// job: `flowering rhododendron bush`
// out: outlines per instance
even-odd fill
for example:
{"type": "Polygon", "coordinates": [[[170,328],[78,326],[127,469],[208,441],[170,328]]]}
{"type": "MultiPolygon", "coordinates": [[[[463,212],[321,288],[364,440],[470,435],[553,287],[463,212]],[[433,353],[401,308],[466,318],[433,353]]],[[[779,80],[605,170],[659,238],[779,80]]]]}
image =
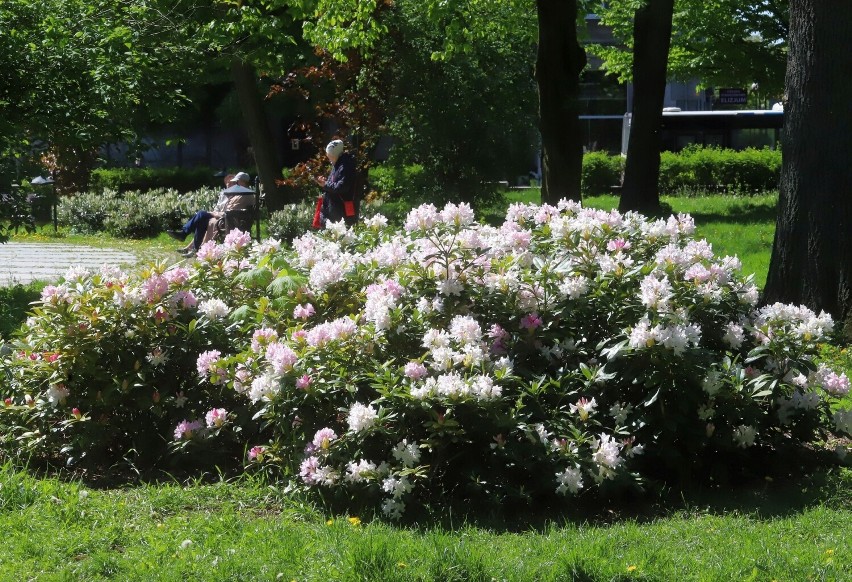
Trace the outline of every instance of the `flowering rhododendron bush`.
{"type": "Polygon", "coordinates": [[[467,205],[423,206],[409,213],[403,230],[390,229],[379,215],[352,230],[341,224],[297,238],[289,251],[273,241],[254,243],[235,230],[222,245],[206,244],[191,267],[151,267],[136,274],[73,274],[57,287],[47,288],[7,366],[11,386],[5,407],[6,451],[36,450],[53,457],[79,456],[99,447],[114,450],[154,436],[174,453],[215,462],[240,453],[247,465],[331,497],[373,504],[390,517],[400,517],[408,506],[450,495],[453,499],[500,502],[558,497],[568,500],[603,487],[629,486],[647,477],[666,480],[686,470],[707,471],[716,463],[745,462],[772,448],[821,441],[833,432],[850,434],[852,412],[830,408],[850,387],[846,376],[814,364],[817,343],[832,329],[831,317],[780,303],[756,309],[758,293],[735,257],[715,257],[708,242],[693,239],[694,224],[688,215],[650,221],[639,214],[588,210],[570,201],[554,206],[511,206],[502,227],[479,226],[467,205]]]}

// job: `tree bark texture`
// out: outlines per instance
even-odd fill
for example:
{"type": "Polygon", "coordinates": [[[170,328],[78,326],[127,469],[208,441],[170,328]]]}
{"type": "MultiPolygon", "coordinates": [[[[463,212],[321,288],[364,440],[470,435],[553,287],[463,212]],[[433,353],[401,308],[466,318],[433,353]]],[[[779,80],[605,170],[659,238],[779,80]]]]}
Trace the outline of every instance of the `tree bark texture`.
{"type": "Polygon", "coordinates": [[[783,302],[805,305],[818,312],[824,310],[843,323],[848,336],[852,330],[852,186],[852,105],[852,52],[847,44],[852,27],[852,3],[847,0],[790,0],[790,32],[784,103],[783,153],[778,215],[767,283],[763,299],[765,303],[783,302]]]}
{"type": "Polygon", "coordinates": [[[261,183],[266,196],[265,200],[270,212],[279,209],[288,201],[284,200],[276,182],[281,175],[282,164],[279,159],[264,106],[263,99],[259,92],[254,68],[249,64],[236,58],[232,63],[231,71],[244,121],[247,129],[261,183]]]}
{"type": "Polygon", "coordinates": [[[634,35],[633,74],[634,96],[623,185],[619,207],[620,211],[633,210],[652,214],[659,211],[660,129],[666,82],[666,75],[672,28],[674,0],[647,0],[646,4],[636,11],[634,22],[634,35]]]}
{"type": "Polygon", "coordinates": [[[540,125],[542,144],[542,203],[554,203],[563,198],[581,201],[582,141],[582,130],[578,116],[579,112],[580,73],[586,63],[586,56],[577,39],[577,0],[536,0],[539,30],[535,77],[538,86],[540,125]]]}

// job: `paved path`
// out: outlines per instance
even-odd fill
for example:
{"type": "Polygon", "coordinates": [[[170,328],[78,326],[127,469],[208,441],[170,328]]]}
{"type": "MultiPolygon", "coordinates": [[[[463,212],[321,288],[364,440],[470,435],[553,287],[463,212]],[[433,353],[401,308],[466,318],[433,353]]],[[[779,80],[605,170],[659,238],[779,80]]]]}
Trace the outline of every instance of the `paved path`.
{"type": "Polygon", "coordinates": [[[34,280],[54,281],[66,273],[71,266],[82,266],[88,268],[99,268],[104,264],[125,266],[139,262],[139,257],[130,252],[113,249],[54,243],[9,242],[0,245],[0,286],[7,286],[15,284],[25,284],[34,280]]]}

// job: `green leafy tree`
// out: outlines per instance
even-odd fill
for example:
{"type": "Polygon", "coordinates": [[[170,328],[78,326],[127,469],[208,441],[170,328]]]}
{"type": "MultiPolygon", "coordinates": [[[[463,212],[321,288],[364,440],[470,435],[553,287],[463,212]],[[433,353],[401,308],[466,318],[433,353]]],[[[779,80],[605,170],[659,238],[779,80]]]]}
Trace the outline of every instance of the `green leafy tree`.
{"type": "Polygon", "coordinates": [[[789,2],[784,0],[715,0],[704,2],[678,0],[675,4],[672,45],[669,60],[669,73],[672,78],[683,80],[697,78],[705,87],[754,87],[754,93],[765,98],[780,96],[783,88],[789,29],[789,2]]]}
{"type": "MultiPolygon", "coordinates": [[[[438,203],[449,200],[480,201],[494,193],[494,186],[485,180],[512,180],[519,174],[526,174],[534,160],[535,88],[530,74],[533,51],[525,31],[488,39],[474,38],[465,50],[444,52],[445,30],[442,22],[434,20],[420,1],[403,0],[397,2],[386,20],[393,33],[384,37],[377,45],[371,67],[384,72],[371,80],[384,93],[388,131],[398,139],[391,150],[391,164],[398,166],[418,164],[424,168],[418,179],[419,190],[431,202],[438,203]]],[[[500,6],[494,6],[491,21],[517,17],[500,6]]]]}
{"type": "MultiPolygon", "coordinates": [[[[92,167],[98,145],[112,141],[134,141],[142,124],[172,117],[183,100],[180,80],[184,73],[180,64],[185,62],[184,48],[160,32],[171,25],[172,13],[139,3],[115,3],[97,0],[42,0],[34,1],[11,0],[0,5],[0,27],[4,32],[0,41],[0,148],[3,154],[21,156],[39,149],[49,149],[58,168],[92,167]]],[[[58,175],[59,189],[75,186],[71,172],[58,175]]]]}
{"type": "MultiPolygon", "coordinates": [[[[577,40],[578,3],[572,0],[507,0],[500,2],[481,0],[429,0],[421,4],[430,21],[443,31],[443,44],[433,50],[433,59],[449,59],[451,55],[470,53],[483,44],[495,46],[503,39],[524,37],[528,47],[538,46],[534,74],[539,93],[539,120],[544,161],[543,200],[551,202],[563,197],[579,200],[582,157],[581,133],[578,118],[579,75],[585,64],[585,55],[577,40]]],[[[342,57],[348,48],[370,53],[389,29],[386,24],[368,22],[362,19],[370,2],[323,0],[318,3],[318,12],[325,15],[308,27],[308,38],[342,57]]]]}
{"type": "MultiPolygon", "coordinates": [[[[684,80],[698,79],[704,87],[748,87],[758,82],[760,94],[772,96],[780,94],[783,86],[786,61],[786,41],[789,31],[788,0],[711,0],[704,2],[692,0],[675,0],[673,13],[671,45],[668,62],[668,75],[670,79],[684,80]]],[[[594,2],[590,8],[601,17],[601,22],[612,29],[614,37],[621,43],[614,46],[589,45],[588,51],[603,59],[605,69],[619,77],[622,82],[633,81],[632,62],[634,53],[633,34],[635,11],[645,4],[645,0],[617,0],[604,3],[594,2]]]]}

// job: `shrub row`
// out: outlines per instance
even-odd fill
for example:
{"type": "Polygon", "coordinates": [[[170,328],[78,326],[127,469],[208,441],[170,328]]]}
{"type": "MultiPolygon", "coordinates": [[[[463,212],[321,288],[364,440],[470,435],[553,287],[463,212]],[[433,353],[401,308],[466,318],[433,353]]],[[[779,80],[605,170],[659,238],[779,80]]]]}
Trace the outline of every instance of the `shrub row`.
{"type": "Polygon", "coordinates": [[[716,191],[752,193],[778,189],[781,166],[781,151],[767,148],[759,149],[749,148],[739,151],[716,148],[690,147],[678,153],[663,152],[661,156],[660,181],[660,189],[662,193],[673,195],[706,191],[716,191]]]}
{"type": "Polygon", "coordinates": [[[94,170],[91,175],[89,183],[93,191],[112,190],[119,192],[152,190],[157,189],[173,189],[181,193],[217,185],[222,181],[214,176],[215,171],[208,167],[195,167],[193,168],[102,168],[94,170]]]}
{"type": "Polygon", "coordinates": [[[715,257],[707,241],[695,240],[693,220],[683,215],[666,220],[588,209],[565,201],[556,206],[512,205],[500,227],[478,225],[468,205],[422,206],[410,212],[402,229],[388,228],[386,218],[377,215],[348,230],[342,223],[298,237],[289,250],[272,241],[254,242],[234,230],[221,245],[206,242],[192,265],[154,265],[132,272],[71,270],[61,284],[49,286],[0,367],[0,454],[97,465],[119,462],[133,452],[135,464],[165,465],[168,451],[180,455],[182,466],[238,463],[354,506],[372,506],[395,518],[409,507],[454,499],[469,503],[590,503],[588,492],[635,486],[650,478],[675,484],[765,463],[772,453],[852,434],[852,411],[838,408],[838,398],[849,393],[850,379],[814,362],[818,346],[833,329],[831,317],[781,303],[757,309],[758,291],[734,257],[715,257]]]}
{"type": "Polygon", "coordinates": [[[133,191],[122,193],[108,189],[101,192],[91,191],[60,199],[58,210],[59,223],[73,231],[85,234],[105,232],[117,237],[130,238],[142,238],[156,235],[164,230],[177,227],[197,210],[212,208],[219,194],[213,187],[182,194],[173,189],[162,189],[143,192],[133,191]]]}
{"type": "MultiPolygon", "coordinates": [[[[661,152],[659,188],[662,195],[676,195],[712,192],[739,193],[754,193],[778,189],[781,165],[781,150],[747,148],[740,151],[716,148],[689,147],[679,152],[661,152]]],[[[582,185],[584,195],[593,195],[609,192],[612,186],[621,183],[625,160],[620,156],[612,156],[600,151],[584,155],[582,185]]]]}
{"type": "MultiPolygon", "coordinates": [[[[664,151],[661,155],[660,180],[661,193],[668,195],[688,194],[704,192],[750,193],[777,189],[780,175],[781,151],[766,148],[737,151],[727,149],[691,147],[677,153],[664,151]]],[[[584,155],[582,171],[582,191],[585,196],[609,193],[613,187],[621,184],[624,167],[624,158],[619,155],[611,155],[604,152],[591,152],[584,155]]],[[[378,166],[370,169],[370,186],[384,198],[393,198],[417,191],[423,181],[423,169],[419,166],[402,167],[378,166]]]]}

